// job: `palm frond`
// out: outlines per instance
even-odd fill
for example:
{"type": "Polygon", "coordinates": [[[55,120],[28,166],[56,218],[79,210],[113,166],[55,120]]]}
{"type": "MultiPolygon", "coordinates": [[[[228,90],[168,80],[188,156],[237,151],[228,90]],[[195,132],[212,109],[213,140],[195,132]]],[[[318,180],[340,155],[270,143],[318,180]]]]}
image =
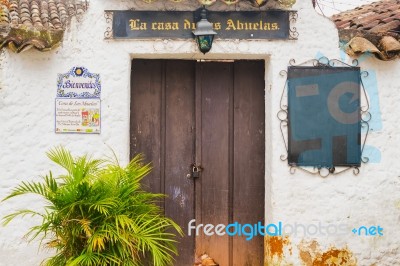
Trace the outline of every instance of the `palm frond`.
{"type": "Polygon", "coordinates": [[[89,211],[94,210],[95,210],[102,214],[107,216],[113,209],[118,207],[118,199],[114,198],[107,198],[103,199],[100,199],[94,202],[90,203],[89,204],[89,211]]]}
{"type": "Polygon", "coordinates": [[[68,171],[70,175],[73,171],[74,163],[74,159],[72,155],[68,150],[61,146],[59,146],[54,148],[47,152],[47,154],[48,158],[68,171]]]}
{"type": "Polygon", "coordinates": [[[91,237],[93,235],[93,231],[91,227],[91,221],[85,218],[81,218],[83,219],[78,219],[77,222],[81,225],[81,229],[85,234],[87,238],[91,237]]]}
{"type": "Polygon", "coordinates": [[[66,265],[67,261],[65,255],[61,253],[57,254],[56,255],[45,260],[41,263],[41,266],[55,266],[66,265]]]}
{"type": "Polygon", "coordinates": [[[98,232],[94,234],[88,239],[88,249],[89,251],[100,252],[106,249],[106,242],[109,240],[106,235],[106,234],[99,232],[98,232]]]}
{"type": "Polygon", "coordinates": [[[27,182],[23,181],[21,184],[14,189],[12,191],[9,195],[2,200],[3,201],[7,200],[13,197],[25,194],[33,193],[31,194],[37,194],[44,197],[46,199],[48,199],[48,191],[45,184],[38,182],[27,182]]]}
{"type": "Polygon", "coordinates": [[[95,266],[104,265],[100,262],[102,262],[102,259],[99,253],[89,252],[85,252],[73,259],[68,261],[67,264],[69,266],[83,266],[81,265],[90,266],[95,266]]]}
{"type": "Polygon", "coordinates": [[[109,266],[119,265],[130,266],[143,266],[144,253],[155,266],[171,265],[173,261],[173,256],[177,254],[176,243],[176,234],[182,235],[182,231],[179,226],[170,219],[165,217],[157,202],[162,199],[165,195],[146,192],[142,187],[141,181],[152,169],[151,165],[143,162],[143,155],[138,155],[133,158],[126,167],[121,167],[114,153],[114,161],[93,158],[87,155],[73,158],[72,153],[60,146],[49,151],[47,155],[51,160],[66,170],[66,174],[53,177],[52,172],[42,177],[43,182],[23,182],[14,189],[3,201],[13,197],[31,193],[39,195],[48,202],[42,213],[31,210],[21,210],[3,217],[3,223],[7,224],[16,217],[29,215],[42,217],[42,223],[32,227],[27,234],[32,240],[40,235],[45,247],[56,249],[56,255],[43,262],[45,266],[75,265],[84,266],[100,265],[109,266]]]}
{"type": "Polygon", "coordinates": [[[31,217],[38,216],[44,217],[43,214],[36,212],[32,210],[24,209],[26,210],[20,210],[5,216],[2,218],[3,222],[2,224],[5,225],[9,224],[12,220],[19,216],[24,217],[28,215],[31,217]]]}
{"type": "Polygon", "coordinates": [[[143,163],[144,157],[142,154],[139,154],[134,156],[127,166],[126,169],[129,175],[129,177],[136,181],[139,181],[151,171],[152,169],[151,163],[145,164],[143,163]]]}
{"type": "Polygon", "coordinates": [[[58,188],[58,186],[57,182],[55,178],[54,179],[51,170],[49,174],[49,175],[44,176],[43,178],[45,182],[47,189],[53,193],[56,193],[58,188]]]}

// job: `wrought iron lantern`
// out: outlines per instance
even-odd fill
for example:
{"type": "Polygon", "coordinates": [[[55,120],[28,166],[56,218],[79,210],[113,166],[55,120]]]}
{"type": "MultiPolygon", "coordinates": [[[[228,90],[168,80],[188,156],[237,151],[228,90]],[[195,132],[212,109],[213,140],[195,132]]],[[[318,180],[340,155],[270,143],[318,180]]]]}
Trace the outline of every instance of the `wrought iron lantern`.
{"type": "Polygon", "coordinates": [[[207,18],[207,12],[205,8],[203,7],[201,11],[201,19],[196,24],[196,30],[193,31],[193,35],[194,34],[200,51],[204,54],[210,51],[211,50],[214,37],[217,33],[213,30],[213,24],[208,21],[207,18]]]}

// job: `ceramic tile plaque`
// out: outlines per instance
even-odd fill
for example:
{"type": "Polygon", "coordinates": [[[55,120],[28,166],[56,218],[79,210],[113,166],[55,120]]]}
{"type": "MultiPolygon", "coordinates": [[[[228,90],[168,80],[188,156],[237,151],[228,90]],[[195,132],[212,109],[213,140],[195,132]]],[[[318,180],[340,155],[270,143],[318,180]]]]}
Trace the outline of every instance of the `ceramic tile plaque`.
{"type": "Polygon", "coordinates": [[[55,133],[71,133],[94,134],[99,134],[101,131],[101,101],[100,97],[101,91],[101,84],[99,74],[94,74],[89,72],[88,69],[81,67],[73,67],[70,71],[64,74],[59,74],[57,82],[57,97],[55,101],[55,133]]]}

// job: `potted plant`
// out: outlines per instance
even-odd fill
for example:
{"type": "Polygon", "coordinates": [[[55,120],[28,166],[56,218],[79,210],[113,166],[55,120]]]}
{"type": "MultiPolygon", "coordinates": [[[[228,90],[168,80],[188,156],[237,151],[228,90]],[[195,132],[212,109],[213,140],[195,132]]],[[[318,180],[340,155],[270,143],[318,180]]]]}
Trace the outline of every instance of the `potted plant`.
{"type": "Polygon", "coordinates": [[[178,225],[168,218],[163,216],[161,209],[156,203],[163,195],[146,192],[142,189],[141,181],[151,170],[151,166],[143,163],[140,155],[133,158],[126,167],[121,167],[118,163],[100,159],[93,159],[87,156],[73,157],[69,151],[62,147],[58,147],[49,151],[47,155],[51,160],[66,170],[66,174],[55,177],[51,172],[43,177],[41,182],[23,182],[13,190],[3,201],[29,193],[39,194],[48,203],[41,212],[30,210],[20,210],[4,217],[3,221],[5,225],[18,216],[32,215],[42,217],[42,223],[31,228],[28,234],[32,240],[40,236],[47,247],[55,249],[56,254],[43,262],[45,266],[77,265],[81,266],[118,265],[124,266],[137,265],[143,265],[149,262],[154,265],[170,265],[173,261],[173,255],[177,253],[175,246],[176,242],[174,233],[183,234],[178,225]]]}

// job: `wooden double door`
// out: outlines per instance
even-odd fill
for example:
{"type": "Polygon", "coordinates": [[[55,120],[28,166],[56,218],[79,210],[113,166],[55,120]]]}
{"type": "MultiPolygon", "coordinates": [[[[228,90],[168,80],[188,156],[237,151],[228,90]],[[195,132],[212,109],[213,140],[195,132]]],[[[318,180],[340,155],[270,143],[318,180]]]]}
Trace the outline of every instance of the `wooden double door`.
{"type": "Polygon", "coordinates": [[[196,257],[205,253],[215,260],[220,266],[245,265],[254,266],[263,265],[263,236],[257,236],[247,242],[244,236],[207,236],[202,233],[195,237],[195,229],[188,236],[188,224],[192,219],[196,220],[195,225],[203,224],[226,225],[235,222],[242,224],[253,224],[264,221],[264,183],[265,148],[264,61],[200,62],[185,60],[132,60],[131,84],[131,155],[143,153],[147,161],[152,161],[153,171],[144,181],[146,187],[153,192],[162,193],[168,195],[162,204],[166,215],[178,223],[186,235],[178,240],[179,255],[174,265],[181,266],[193,265],[196,257]],[[193,177],[193,164],[198,165],[201,170],[198,177],[193,177]]]}

